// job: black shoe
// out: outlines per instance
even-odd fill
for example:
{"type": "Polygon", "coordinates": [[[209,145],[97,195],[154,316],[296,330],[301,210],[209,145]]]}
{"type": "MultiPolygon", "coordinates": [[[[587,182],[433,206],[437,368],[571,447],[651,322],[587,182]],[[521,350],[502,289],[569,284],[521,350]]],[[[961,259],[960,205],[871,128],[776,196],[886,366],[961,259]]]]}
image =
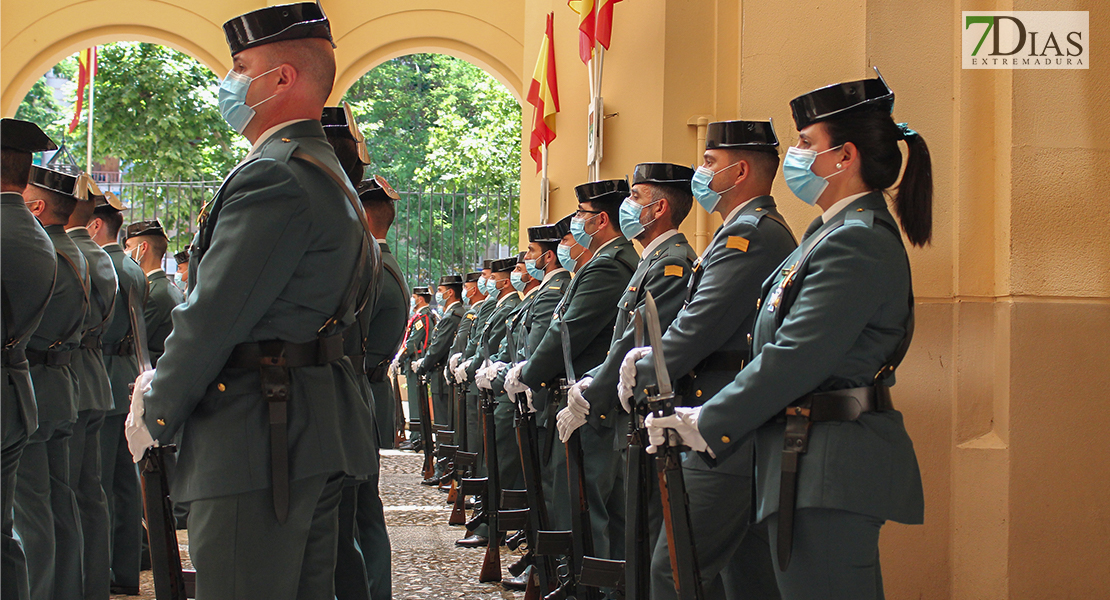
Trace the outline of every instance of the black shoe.
{"type": "Polygon", "coordinates": [[[502,579],[501,584],[505,589],[517,591],[523,591],[526,589],[529,578],[531,575],[531,567],[527,567],[519,576],[506,578],[502,579]]]}
{"type": "Polygon", "coordinates": [[[472,534],[464,538],[460,539],[455,542],[456,546],[468,548],[476,548],[488,546],[490,540],[485,536],[481,536],[476,534],[472,534]]]}
{"type": "Polygon", "coordinates": [[[439,483],[439,477],[433,477],[421,480],[420,484],[427,486],[437,486],[439,483]]]}
{"type": "Polygon", "coordinates": [[[140,595],[140,589],[137,585],[133,587],[129,586],[124,586],[113,583],[110,586],[110,593],[114,595],[125,595],[136,596],[140,595]]]}

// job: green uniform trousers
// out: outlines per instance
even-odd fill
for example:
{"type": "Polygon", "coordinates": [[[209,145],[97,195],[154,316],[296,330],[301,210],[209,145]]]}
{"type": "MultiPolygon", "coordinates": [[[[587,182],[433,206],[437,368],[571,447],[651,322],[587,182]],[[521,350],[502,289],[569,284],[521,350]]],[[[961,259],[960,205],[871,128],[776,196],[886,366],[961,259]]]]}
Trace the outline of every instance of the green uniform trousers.
{"type": "MultiPolygon", "coordinates": [[[[753,479],[749,476],[693,469],[683,467],[683,476],[689,501],[689,511],[703,588],[706,598],[726,598],[730,600],[776,600],[780,597],[772,568],[767,539],[749,528],[753,479]]],[[[676,599],[666,533],[659,535],[652,560],[652,600],[676,599]]]]}
{"type": "Polygon", "coordinates": [[[609,500],[617,480],[618,462],[621,456],[614,448],[615,430],[611,428],[596,429],[587,424],[579,428],[583,458],[584,477],[593,535],[594,557],[612,559],[610,552],[610,507],[609,500]]]}
{"type": "Polygon", "coordinates": [[[496,439],[500,482],[501,489],[521,490],[525,489],[519,445],[516,434],[515,421],[515,407],[502,395],[495,404],[494,417],[496,428],[496,439]]]}
{"type": "Polygon", "coordinates": [[[99,438],[106,412],[95,410],[80,411],[74,427],[74,433],[69,442],[70,456],[70,482],[78,504],[83,542],[84,598],[91,600],[99,600],[109,595],[110,577],[109,538],[109,520],[107,500],[101,481],[101,448],[99,438]]]}
{"type": "Polygon", "coordinates": [[[337,473],[332,475],[321,474],[290,482],[288,519],[283,526],[276,521],[271,488],[226,496],[192,501],[190,509],[190,554],[197,571],[197,597],[207,600],[251,600],[262,598],[273,600],[333,600],[338,526],[338,511],[344,478],[337,473]]]}
{"type": "Polygon", "coordinates": [[[448,404],[449,395],[446,383],[443,378],[442,369],[436,369],[427,375],[430,381],[430,399],[432,403],[433,419],[434,424],[451,427],[451,423],[449,419],[451,413],[448,404]]]}
{"type": "Polygon", "coordinates": [[[419,394],[420,379],[415,373],[410,371],[405,375],[406,383],[406,393],[409,410],[408,415],[408,419],[410,431],[409,440],[422,440],[420,425],[423,411],[421,405],[419,394]]]}
{"type": "Polygon", "coordinates": [[[383,506],[379,494],[380,469],[367,480],[356,483],[349,481],[344,485],[339,509],[338,526],[338,550],[335,574],[336,600],[388,600],[391,596],[391,549],[385,523],[383,506]]]}
{"type": "Polygon", "coordinates": [[[142,526],[142,503],[138,473],[124,435],[126,414],[108,415],[100,432],[101,458],[101,483],[108,499],[110,543],[110,562],[111,580],[117,585],[127,587],[139,587],[139,581],[141,555],[140,550],[144,536],[142,526]]]}
{"type": "Polygon", "coordinates": [[[13,534],[13,516],[17,470],[24,448],[27,442],[26,427],[18,410],[13,410],[14,416],[5,420],[5,428],[2,434],[2,454],[0,454],[0,466],[2,466],[2,478],[0,482],[2,498],[2,546],[0,550],[0,595],[3,599],[26,600],[29,596],[29,586],[26,559],[22,544],[13,534]]]}
{"type": "Polygon", "coordinates": [[[74,423],[67,421],[40,421],[38,428],[24,449],[17,471],[14,526],[23,543],[26,554],[32,600],[52,600],[56,598],[81,598],[83,589],[82,550],[83,546],[77,502],[69,480],[69,443],[74,423]]]}
{"type": "MultiPolygon", "coordinates": [[[[783,600],[882,600],[884,596],[878,545],[880,529],[884,522],[877,518],[842,510],[819,508],[802,508],[795,512],[792,554],[787,572],[778,571],[777,553],[773,553],[776,573],[783,600]]],[[[777,545],[778,513],[767,518],[772,549],[777,545]]]]}

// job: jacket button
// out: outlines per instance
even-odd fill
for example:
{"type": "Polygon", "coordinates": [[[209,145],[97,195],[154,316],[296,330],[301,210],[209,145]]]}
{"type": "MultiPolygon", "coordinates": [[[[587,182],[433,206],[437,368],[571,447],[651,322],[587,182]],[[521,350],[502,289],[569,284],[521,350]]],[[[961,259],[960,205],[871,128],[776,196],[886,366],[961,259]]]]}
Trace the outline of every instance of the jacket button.
{"type": "Polygon", "coordinates": [[[606,415],[603,414],[599,416],[602,420],[606,419],[606,415]]]}
{"type": "Polygon", "coordinates": [[[732,441],[730,437],[726,435],[722,435],[721,438],[722,443],[728,444],[732,441]]]}
{"type": "Polygon", "coordinates": [[[695,392],[695,396],[699,398],[701,397],[703,392],[700,389],[695,392]]]}
{"type": "Polygon", "coordinates": [[[156,420],[156,423],[161,426],[165,426],[165,420],[161,418],[160,418],[156,420]]]}
{"type": "Polygon", "coordinates": [[[221,383],[220,383],[218,384],[217,385],[217,390],[221,392],[225,391],[227,389],[226,388],[225,384],[221,383]]]}

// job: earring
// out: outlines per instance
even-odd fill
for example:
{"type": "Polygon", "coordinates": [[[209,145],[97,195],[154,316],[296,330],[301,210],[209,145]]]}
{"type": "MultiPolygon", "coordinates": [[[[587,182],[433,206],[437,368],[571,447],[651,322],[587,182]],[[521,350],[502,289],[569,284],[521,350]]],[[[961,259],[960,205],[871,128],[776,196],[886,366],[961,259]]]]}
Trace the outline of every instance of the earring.
{"type": "Polygon", "coordinates": [[[841,163],[837,163],[836,167],[839,169],[842,168],[842,164],[841,163]]]}

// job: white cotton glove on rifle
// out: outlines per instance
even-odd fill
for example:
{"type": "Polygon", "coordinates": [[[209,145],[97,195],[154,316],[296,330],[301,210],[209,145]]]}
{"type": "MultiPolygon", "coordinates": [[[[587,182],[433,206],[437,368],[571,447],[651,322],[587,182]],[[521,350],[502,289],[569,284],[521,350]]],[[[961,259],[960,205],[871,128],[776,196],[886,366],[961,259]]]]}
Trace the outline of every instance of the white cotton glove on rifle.
{"type": "Polygon", "coordinates": [[[634,347],[625,356],[621,364],[619,374],[619,380],[617,388],[618,396],[622,406],[626,412],[630,414],[633,412],[631,402],[634,395],[633,389],[635,388],[637,376],[636,362],[651,353],[651,347],[634,347]]]}
{"type": "Polygon", "coordinates": [[[423,358],[415,360],[412,364],[412,369],[415,373],[415,371],[419,371],[424,361],[424,359],[423,358]]]}
{"type": "Polygon", "coordinates": [[[488,359],[484,365],[476,370],[475,380],[477,385],[480,389],[484,389],[488,390],[492,389],[489,376],[489,366],[488,359]]]}
{"type": "Polygon", "coordinates": [[[495,361],[489,368],[489,379],[492,381],[498,377],[501,373],[506,372],[511,365],[508,363],[501,361],[495,361]]]}
{"type": "Polygon", "coordinates": [[[571,409],[569,405],[558,412],[557,417],[557,427],[560,439],[565,445],[573,433],[575,431],[587,422],[585,417],[581,416],[571,409]]]}
{"type": "Polygon", "coordinates": [[[530,388],[520,380],[522,370],[526,362],[520,362],[511,368],[506,375],[504,389],[510,396],[521,393],[525,393],[530,388]]]}
{"type": "Polygon", "coordinates": [[[467,370],[471,363],[471,359],[465,361],[457,367],[454,372],[457,383],[462,384],[467,381],[467,370]]]}
{"type": "Polygon", "coordinates": [[[533,403],[533,393],[531,389],[525,391],[526,396],[526,400],[527,408],[529,414],[533,414],[538,412],[533,403]]]}
{"type": "Polygon", "coordinates": [[[155,370],[147,370],[140,374],[136,380],[131,398],[130,412],[125,421],[125,436],[134,462],[139,463],[148,448],[158,445],[157,441],[153,439],[144,421],[145,409],[144,393],[151,389],[151,383],[155,375],[155,370]]]}
{"type": "Polygon", "coordinates": [[[590,403],[584,398],[584,392],[589,388],[593,381],[592,377],[587,376],[574,384],[569,391],[567,409],[574,413],[583,420],[589,415],[590,403]]]}
{"type": "Polygon", "coordinates": [[[657,418],[649,414],[645,420],[645,426],[648,432],[650,446],[645,450],[650,454],[655,454],[659,449],[667,444],[665,430],[672,429],[677,432],[683,443],[694,451],[708,452],[712,457],[716,457],[698,430],[697,425],[702,407],[675,407],[675,414],[657,418]]]}
{"type": "Polygon", "coordinates": [[[445,381],[448,385],[452,384],[454,378],[450,366],[445,366],[442,373],[445,381]]]}
{"type": "Polygon", "coordinates": [[[448,363],[449,367],[452,372],[456,370],[462,357],[462,353],[458,352],[450,356],[448,363]]]}

